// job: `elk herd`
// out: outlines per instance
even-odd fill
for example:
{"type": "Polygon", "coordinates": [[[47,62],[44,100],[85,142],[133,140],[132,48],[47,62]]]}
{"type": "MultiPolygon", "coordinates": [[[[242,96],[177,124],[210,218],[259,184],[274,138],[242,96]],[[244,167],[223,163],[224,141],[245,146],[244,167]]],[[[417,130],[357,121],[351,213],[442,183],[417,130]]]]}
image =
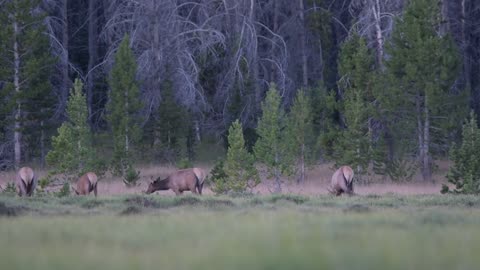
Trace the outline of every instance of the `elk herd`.
{"type": "MultiPolygon", "coordinates": [[[[172,190],[177,196],[183,194],[184,191],[189,191],[195,194],[202,194],[203,186],[207,175],[204,169],[199,168],[179,169],[162,180],[159,176],[156,180],[150,182],[147,189],[144,193],[149,194],[159,190],[172,190]]],[[[335,196],[339,196],[344,193],[350,195],[354,195],[353,182],[354,173],[351,167],[347,166],[340,166],[334,173],[332,177],[329,192],[335,196]]],[[[37,184],[38,179],[33,170],[29,167],[23,167],[18,170],[15,181],[16,191],[19,196],[32,196],[37,184]]],[[[98,176],[93,172],[87,172],[78,179],[72,188],[76,195],[88,195],[93,191],[96,198],[97,194],[98,176]]]]}

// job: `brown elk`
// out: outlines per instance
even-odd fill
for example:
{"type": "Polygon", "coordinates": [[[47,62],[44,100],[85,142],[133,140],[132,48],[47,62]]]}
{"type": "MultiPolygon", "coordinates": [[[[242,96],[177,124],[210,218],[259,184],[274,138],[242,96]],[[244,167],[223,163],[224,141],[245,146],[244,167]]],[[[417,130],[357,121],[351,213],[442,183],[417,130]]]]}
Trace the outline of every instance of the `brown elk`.
{"type": "Polygon", "coordinates": [[[20,196],[31,196],[33,193],[36,187],[37,183],[37,178],[34,173],[32,169],[29,167],[21,167],[17,173],[16,180],[16,184],[17,194],[20,196]]]}
{"type": "Polygon", "coordinates": [[[354,173],[351,167],[347,166],[342,166],[336,170],[333,175],[331,181],[331,188],[330,192],[334,195],[339,196],[343,193],[349,194],[350,195],[354,195],[353,185],[353,181],[354,173]]]}
{"type": "Polygon", "coordinates": [[[192,168],[193,172],[194,172],[198,179],[198,186],[197,186],[199,194],[202,194],[203,185],[205,181],[207,175],[205,171],[203,169],[199,168],[192,168]]]}
{"type": "Polygon", "coordinates": [[[186,169],[182,170],[179,170],[170,175],[166,178],[162,179],[159,177],[154,181],[150,183],[146,192],[144,193],[150,194],[158,190],[167,190],[171,189],[177,196],[182,194],[185,191],[190,191],[195,194],[197,194],[197,188],[201,193],[200,181],[193,169],[186,169]]]}
{"type": "Polygon", "coordinates": [[[72,187],[72,188],[77,195],[87,195],[91,192],[93,191],[96,198],[97,194],[97,187],[98,179],[96,174],[92,172],[88,172],[86,173],[80,177],[76,183],[76,188],[72,187]]]}

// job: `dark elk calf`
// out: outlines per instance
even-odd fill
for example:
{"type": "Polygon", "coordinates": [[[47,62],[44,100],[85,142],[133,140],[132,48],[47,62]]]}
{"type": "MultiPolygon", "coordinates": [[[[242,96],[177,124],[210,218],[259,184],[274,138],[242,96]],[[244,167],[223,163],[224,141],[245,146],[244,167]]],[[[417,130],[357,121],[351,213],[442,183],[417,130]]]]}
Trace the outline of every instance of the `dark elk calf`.
{"type": "Polygon", "coordinates": [[[36,187],[37,183],[37,179],[33,171],[30,167],[22,167],[18,172],[16,178],[16,184],[17,194],[20,196],[31,196],[33,193],[36,187]]]}
{"type": "Polygon", "coordinates": [[[331,188],[330,192],[335,195],[338,196],[344,193],[351,195],[354,195],[353,185],[353,181],[354,173],[351,167],[347,166],[342,166],[336,170],[333,175],[331,181],[331,188]]]}
{"type": "Polygon", "coordinates": [[[203,182],[201,185],[198,177],[193,169],[186,169],[182,170],[179,170],[170,175],[166,178],[162,180],[159,177],[154,181],[150,183],[146,192],[148,194],[152,193],[159,190],[167,190],[171,189],[177,196],[182,194],[185,191],[190,191],[195,194],[197,194],[197,188],[200,194],[203,184],[203,182]]]}
{"type": "Polygon", "coordinates": [[[96,198],[97,194],[97,185],[98,179],[95,173],[91,172],[87,172],[79,178],[76,184],[76,188],[72,187],[72,188],[77,195],[87,195],[91,192],[93,191],[96,198]]]}

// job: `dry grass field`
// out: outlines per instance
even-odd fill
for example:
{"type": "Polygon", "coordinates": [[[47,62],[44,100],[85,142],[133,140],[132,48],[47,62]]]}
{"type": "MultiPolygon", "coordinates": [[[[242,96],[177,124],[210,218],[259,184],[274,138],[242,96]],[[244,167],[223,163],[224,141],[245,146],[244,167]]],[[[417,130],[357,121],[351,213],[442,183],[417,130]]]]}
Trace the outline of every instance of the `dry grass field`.
{"type": "MultiPolygon", "coordinates": [[[[414,177],[411,182],[405,182],[395,183],[379,177],[372,177],[371,183],[367,184],[357,184],[355,187],[356,193],[361,195],[378,194],[378,195],[387,194],[416,195],[414,194],[438,194],[442,184],[446,182],[445,175],[448,169],[448,163],[443,161],[437,161],[438,168],[434,176],[435,183],[423,183],[419,174],[414,177]]],[[[140,185],[132,188],[127,188],[118,177],[114,177],[108,173],[100,179],[99,190],[99,194],[106,195],[131,194],[139,194],[147,188],[149,182],[158,177],[164,178],[176,170],[175,166],[166,166],[142,165],[137,168],[141,173],[140,185]]],[[[306,181],[301,184],[297,184],[295,179],[283,179],[282,193],[287,194],[307,195],[310,196],[327,194],[331,176],[334,171],[332,164],[322,164],[314,167],[307,171],[306,181]]],[[[254,189],[254,193],[264,195],[270,194],[273,189],[273,182],[265,178],[264,181],[254,189]]],[[[12,182],[15,178],[15,174],[12,170],[8,172],[0,172],[0,186],[4,187],[7,182],[12,182]]],[[[158,194],[169,196],[175,195],[172,191],[159,191],[158,194]]],[[[40,178],[45,176],[47,172],[40,170],[35,170],[40,178]]],[[[204,193],[208,195],[214,194],[209,188],[207,183],[204,193]]],[[[211,170],[211,166],[207,165],[195,165],[209,171],[211,170]]],[[[60,186],[50,187],[50,190],[58,190],[60,186]]]]}

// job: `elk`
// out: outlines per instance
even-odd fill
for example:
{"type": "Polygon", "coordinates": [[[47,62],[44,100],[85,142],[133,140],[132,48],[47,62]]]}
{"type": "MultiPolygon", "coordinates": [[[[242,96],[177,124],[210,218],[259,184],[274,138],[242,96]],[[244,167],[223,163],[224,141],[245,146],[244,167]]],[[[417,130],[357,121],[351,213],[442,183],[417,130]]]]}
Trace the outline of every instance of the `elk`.
{"type": "Polygon", "coordinates": [[[336,170],[333,175],[331,181],[331,188],[330,193],[337,195],[335,196],[340,196],[343,192],[350,195],[354,195],[353,185],[353,181],[354,173],[351,167],[347,166],[342,166],[336,170]]]}
{"type": "Polygon", "coordinates": [[[97,194],[97,187],[98,179],[96,174],[92,172],[88,172],[86,173],[80,177],[76,183],[76,188],[72,187],[72,188],[77,195],[87,195],[91,192],[93,191],[96,198],[97,194]]]}
{"type": "MultiPolygon", "coordinates": [[[[179,170],[170,175],[166,178],[162,179],[159,177],[154,181],[150,183],[147,189],[146,194],[150,194],[158,190],[167,190],[171,189],[177,196],[181,195],[185,191],[190,191],[194,194],[197,194],[197,188],[201,195],[201,186],[200,181],[196,174],[194,169],[186,169],[182,170],[179,170]]],[[[197,173],[199,172],[197,169],[197,173]]]]}
{"type": "Polygon", "coordinates": [[[192,169],[198,179],[198,186],[197,186],[199,194],[201,195],[202,193],[203,185],[207,174],[206,173],[203,169],[199,168],[194,168],[192,169]]]}
{"type": "Polygon", "coordinates": [[[17,173],[16,180],[16,185],[17,193],[20,197],[23,196],[31,196],[33,193],[36,187],[37,183],[37,179],[33,171],[30,167],[21,167],[17,173]]]}

